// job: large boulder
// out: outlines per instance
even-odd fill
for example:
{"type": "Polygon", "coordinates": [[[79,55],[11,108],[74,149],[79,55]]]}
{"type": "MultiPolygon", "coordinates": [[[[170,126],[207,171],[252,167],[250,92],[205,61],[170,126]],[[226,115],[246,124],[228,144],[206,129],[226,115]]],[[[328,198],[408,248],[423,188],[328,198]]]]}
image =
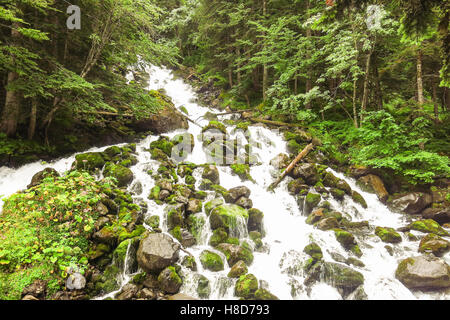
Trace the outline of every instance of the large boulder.
{"type": "Polygon", "coordinates": [[[431,207],[426,209],[421,213],[421,214],[424,219],[431,219],[441,224],[449,223],[450,221],[450,207],[435,208],[431,207]]]}
{"type": "Polygon", "coordinates": [[[138,265],[147,272],[159,272],[172,264],[177,260],[179,255],[180,245],[174,242],[169,236],[159,233],[154,234],[150,234],[145,238],[141,240],[137,254],[138,265]]]}
{"type": "Polygon", "coordinates": [[[174,106],[170,99],[157,91],[150,91],[150,95],[156,98],[159,103],[161,107],[157,113],[151,115],[141,119],[134,121],[131,125],[134,130],[138,132],[142,132],[151,131],[156,134],[160,134],[170,132],[177,129],[188,129],[189,127],[188,123],[186,119],[174,106]]]}
{"type": "Polygon", "coordinates": [[[225,200],[229,203],[236,203],[237,200],[242,197],[249,198],[251,191],[250,189],[244,186],[240,186],[228,190],[228,192],[226,195],[225,200]]]}
{"type": "Polygon", "coordinates": [[[432,196],[426,193],[416,192],[405,194],[394,198],[393,200],[389,202],[390,207],[394,210],[408,214],[417,214],[429,206],[432,202],[432,196]]]}
{"type": "Polygon", "coordinates": [[[446,262],[441,259],[430,256],[421,256],[417,257],[411,257],[401,261],[399,264],[395,274],[397,279],[401,281],[405,286],[411,289],[421,289],[432,290],[450,287],[450,267],[446,262]]]}
{"type": "Polygon", "coordinates": [[[368,192],[372,192],[376,194],[381,202],[386,203],[387,200],[389,195],[382,180],[377,176],[372,174],[368,174],[358,179],[358,184],[359,184],[361,188],[368,192]]]}

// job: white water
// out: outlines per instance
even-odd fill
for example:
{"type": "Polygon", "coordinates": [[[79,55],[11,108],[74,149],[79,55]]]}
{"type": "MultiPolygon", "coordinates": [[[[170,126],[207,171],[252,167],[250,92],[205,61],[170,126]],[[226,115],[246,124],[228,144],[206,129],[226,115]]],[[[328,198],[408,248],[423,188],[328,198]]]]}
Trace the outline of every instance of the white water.
{"type": "MultiPolygon", "coordinates": [[[[294,197],[287,192],[287,185],[290,178],[286,178],[273,193],[266,190],[276,177],[276,170],[269,163],[277,154],[286,152],[286,144],[279,133],[259,126],[250,127],[251,137],[262,144],[258,147],[254,147],[253,152],[258,154],[261,165],[251,167],[251,174],[256,183],[248,181],[242,182],[240,178],[231,174],[231,169],[227,167],[219,167],[220,175],[220,184],[227,189],[238,186],[244,185],[251,189],[251,197],[254,207],[264,212],[265,236],[263,240],[265,252],[254,252],[254,261],[248,270],[260,280],[264,280],[268,285],[267,289],[281,299],[343,299],[336,289],[324,283],[317,283],[309,290],[302,286],[305,277],[300,271],[291,276],[285,271],[308,258],[302,249],[313,240],[322,248],[325,261],[334,262],[330,253],[337,253],[346,258],[350,256],[336,240],[333,231],[321,231],[305,223],[306,217],[302,215],[294,197]],[[296,294],[291,294],[292,287],[296,287],[296,294]]],[[[371,232],[372,236],[367,236],[363,239],[356,237],[364,255],[360,259],[366,266],[362,268],[351,266],[365,276],[364,289],[369,299],[450,299],[450,293],[426,293],[418,291],[411,292],[396,279],[394,274],[399,261],[407,257],[418,255],[418,241],[412,242],[405,238],[402,243],[394,245],[394,255],[390,256],[385,248],[385,244],[371,232]]],[[[404,216],[392,212],[377,199],[376,195],[364,192],[356,185],[354,180],[333,171],[335,175],[347,181],[351,187],[365,198],[369,208],[364,209],[346,196],[342,203],[328,198],[334,210],[349,214],[354,222],[368,220],[371,226],[381,226],[397,228],[406,224],[404,216]]],[[[233,292],[235,280],[228,279],[227,275],[230,269],[225,260],[225,270],[221,272],[213,272],[203,269],[199,259],[200,253],[206,249],[222,254],[207,245],[211,233],[208,222],[204,227],[201,241],[195,246],[186,250],[196,257],[198,272],[194,272],[182,267],[184,282],[180,292],[196,297],[196,284],[199,274],[206,276],[210,281],[212,291],[209,299],[235,299],[233,292]]],[[[149,89],[158,89],[163,88],[172,99],[176,107],[185,106],[189,113],[189,117],[202,126],[209,122],[201,118],[209,109],[198,105],[195,101],[196,95],[192,88],[181,80],[173,78],[169,70],[156,67],[149,67],[150,80],[149,89]]],[[[128,189],[133,190],[135,183],[141,183],[143,193],[134,196],[136,200],[142,200],[148,203],[148,215],[158,215],[164,223],[164,205],[160,206],[147,198],[155,182],[146,172],[150,169],[156,170],[160,164],[150,158],[150,153],[145,150],[159,136],[149,136],[137,145],[138,164],[131,168],[136,178],[128,189]]],[[[74,155],[48,164],[34,163],[18,169],[0,168],[0,195],[8,196],[26,187],[34,173],[50,166],[62,174],[69,169],[74,160],[74,155]]],[[[200,142],[196,140],[195,148],[186,160],[198,164],[206,163],[207,159],[200,142]]],[[[201,128],[191,124],[188,131],[196,137],[200,134],[201,128]]],[[[193,171],[198,185],[200,181],[201,168],[193,171]]],[[[177,130],[166,135],[172,137],[186,130],[177,130]]],[[[123,279],[124,284],[131,278],[124,272],[123,279]]],[[[167,226],[161,222],[162,232],[167,232],[167,226]]],[[[450,253],[443,258],[450,264],[450,253]]],[[[105,148],[92,148],[90,151],[101,151],[105,148]]],[[[205,202],[213,198],[212,193],[205,202]]],[[[230,134],[232,128],[227,128],[230,134]]]]}

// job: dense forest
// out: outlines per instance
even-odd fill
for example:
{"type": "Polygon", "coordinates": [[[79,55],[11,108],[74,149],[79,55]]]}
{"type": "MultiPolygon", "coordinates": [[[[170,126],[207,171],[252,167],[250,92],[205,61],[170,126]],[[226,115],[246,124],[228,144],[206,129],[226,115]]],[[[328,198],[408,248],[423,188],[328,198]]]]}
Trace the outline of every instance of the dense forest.
{"type": "MultiPolygon", "coordinates": [[[[67,175],[50,167],[36,174],[25,192],[10,193],[0,202],[0,258],[0,299],[40,298],[85,299],[119,290],[118,297],[154,299],[177,293],[185,278],[178,276],[193,260],[184,259],[181,268],[177,262],[179,247],[164,243],[175,251],[172,260],[149,281],[151,258],[141,258],[145,241],[165,231],[186,247],[185,234],[199,243],[200,222],[192,217],[204,210],[208,216],[229,203],[237,207],[216,214],[235,220],[210,223],[214,233],[207,244],[223,253],[233,271],[244,270],[236,284],[235,296],[247,299],[277,298],[265,287],[246,294],[247,285],[258,281],[244,277],[253,260],[252,250],[263,249],[262,211],[253,208],[248,185],[227,190],[219,184],[219,170],[210,164],[174,164],[172,151],[183,144],[193,131],[170,138],[160,134],[202,126],[201,137],[207,129],[215,128],[226,138],[221,150],[229,149],[227,128],[246,129],[255,124],[282,131],[289,155],[278,156],[280,178],[272,186],[274,190],[286,175],[293,179],[286,188],[295,198],[308,224],[335,231],[336,238],[355,260],[363,255],[352,233],[359,223],[332,209],[327,195],[343,203],[344,195],[367,210],[368,204],[352,185],[326,171],[329,167],[357,179],[364,178],[382,203],[403,213],[420,215],[428,222],[415,228],[414,221],[400,231],[411,241],[422,241],[408,231],[430,232],[431,250],[438,258],[450,251],[448,233],[450,190],[450,0],[18,0],[1,0],[0,8],[0,179],[6,179],[23,165],[48,162],[96,147],[125,143],[102,151],[77,154],[67,175]],[[196,89],[199,105],[210,108],[210,123],[201,125],[163,89],[149,90],[148,66],[165,67],[196,89]],[[159,166],[142,171],[154,180],[146,195],[136,200],[135,169],[144,158],[139,152],[149,152],[159,166]],[[126,263],[124,257],[134,250],[138,265],[148,272],[136,274],[124,288],[115,281],[126,263]],[[143,197],[159,205],[182,203],[182,212],[170,208],[161,227],[143,197]],[[231,231],[241,214],[247,221],[245,241],[231,231]],[[159,135],[147,148],[138,143],[152,135],[159,135]],[[38,290],[36,279],[46,280],[46,294],[38,290]],[[205,190],[223,198],[222,204],[208,197],[205,190]],[[151,280],[160,286],[155,293],[149,291],[151,280]],[[219,122],[221,114],[239,116],[219,122]],[[203,177],[198,191],[195,187],[198,176],[203,177]],[[192,173],[201,168],[204,174],[192,173]]],[[[305,286],[319,271],[331,273],[319,247],[314,241],[303,250],[311,256],[305,267],[305,286]]],[[[231,163],[232,174],[256,184],[261,182],[251,176],[250,143],[245,147],[247,164],[231,163]]],[[[220,255],[204,250],[199,257],[204,268],[213,271],[224,270],[220,255]]],[[[351,273],[354,277],[338,288],[340,296],[356,298],[362,274],[351,273]],[[358,285],[347,287],[356,277],[358,285]]],[[[377,227],[375,235],[391,245],[403,241],[395,229],[377,227]]],[[[416,288],[401,276],[411,259],[398,267],[396,276],[408,289],[416,288]]],[[[199,298],[207,298],[208,278],[197,280],[199,298]]],[[[449,288],[448,279],[430,283],[430,287],[449,288]]],[[[300,296],[300,286],[290,283],[292,297],[300,296]]],[[[218,144],[211,138],[201,146],[218,144]]],[[[0,194],[8,182],[0,180],[0,194]]]]}

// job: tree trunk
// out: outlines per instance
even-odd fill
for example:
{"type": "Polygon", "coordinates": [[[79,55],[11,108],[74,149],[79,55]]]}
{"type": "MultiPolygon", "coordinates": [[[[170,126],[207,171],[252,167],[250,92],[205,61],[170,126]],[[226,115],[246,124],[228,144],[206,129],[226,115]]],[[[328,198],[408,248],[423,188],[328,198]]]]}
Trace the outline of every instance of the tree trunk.
{"type": "Polygon", "coordinates": [[[383,105],[383,97],[381,87],[380,77],[379,75],[378,64],[377,53],[373,55],[372,63],[374,71],[375,83],[375,98],[377,102],[378,108],[378,110],[383,110],[384,106],[383,105]]]}
{"type": "MultiPolygon", "coordinates": [[[[263,89],[262,87],[263,95],[263,101],[266,101],[267,95],[266,96],[268,85],[268,68],[266,62],[263,66],[263,89]]],[[[267,0],[263,0],[263,19],[265,19],[267,14],[267,0]]],[[[264,44],[266,40],[264,38],[264,44]]],[[[265,47],[265,45],[262,46],[265,47]]]]}
{"type": "MultiPolygon", "coordinates": [[[[312,79],[311,81],[312,75],[311,68],[308,67],[307,73],[306,86],[306,93],[308,93],[312,88],[312,79]]],[[[312,32],[310,28],[308,27],[306,30],[306,36],[308,40],[308,44],[310,39],[312,35],[312,32]]],[[[309,18],[310,1],[308,0],[307,0],[306,5],[307,15],[308,20],[309,18]]],[[[309,101],[305,106],[306,109],[311,109],[311,104],[309,101]]],[[[307,59],[309,60],[310,58],[309,49],[307,52],[307,59]]]]}
{"type": "Polygon", "coordinates": [[[370,72],[371,58],[372,52],[367,53],[366,63],[365,74],[363,90],[363,95],[361,108],[360,117],[360,121],[361,125],[364,119],[364,114],[366,111],[368,102],[369,90],[369,80],[370,72]]]}
{"type": "MultiPolygon", "coordinates": [[[[0,127],[0,132],[4,133],[9,137],[15,136],[17,129],[18,120],[20,113],[20,106],[21,98],[20,93],[12,89],[7,89],[5,103],[1,118],[0,127]]],[[[16,30],[20,27],[18,23],[14,23],[12,27],[11,36],[11,42],[16,43],[21,34],[16,30]]],[[[19,77],[18,73],[11,71],[8,74],[7,84],[9,85],[18,79],[19,77]]]]}
{"type": "Polygon", "coordinates": [[[437,96],[437,89],[438,83],[435,81],[433,81],[432,96],[432,98],[434,106],[435,124],[437,124],[440,122],[439,119],[439,107],[438,109],[439,104],[437,96]]]}
{"type": "Polygon", "coordinates": [[[31,140],[32,140],[35,134],[36,125],[37,119],[37,98],[35,97],[32,98],[32,103],[30,117],[28,132],[28,139],[31,140]]]}
{"type": "Polygon", "coordinates": [[[421,50],[422,49],[419,49],[417,57],[417,93],[418,97],[417,97],[419,105],[422,109],[425,102],[424,98],[423,87],[423,73],[422,68],[423,68],[422,64],[423,60],[423,54],[421,50]]]}
{"type": "Polygon", "coordinates": [[[358,121],[356,103],[357,105],[357,95],[356,97],[357,91],[357,82],[356,78],[353,82],[353,99],[352,97],[353,103],[353,116],[354,124],[355,128],[358,128],[358,121]]]}

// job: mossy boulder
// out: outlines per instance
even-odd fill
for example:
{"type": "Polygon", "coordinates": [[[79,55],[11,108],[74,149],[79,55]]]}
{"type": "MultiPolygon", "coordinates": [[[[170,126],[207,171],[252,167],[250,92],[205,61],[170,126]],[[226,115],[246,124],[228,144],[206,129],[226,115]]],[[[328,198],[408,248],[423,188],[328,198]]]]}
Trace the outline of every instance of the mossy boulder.
{"type": "Polygon", "coordinates": [[[210,214],[213,209],[219,206],[224,204],[224,202],[222,198],[216,198],[206,203],[204,207],[205,208],[205,212],[208,216],[210,214]]]}
{"type": "Polygon", "coordinates": [[[337,188],[332,188],[331,187],[330,192],[335,199],[339,200],[343,200],[345,195],[345,191],[342,190],[337,188]]]}
{"type": "Polygon", "coordinates": [[[368,174],[359,178],[357,182],[358,184],[364,191],[369,192],[375,193],[378,197],[379,199],[382,203],[386,203],[387,200],[389,196],[389,194],[386,189],[384,184],[380,177],[377,176],[372,174],[368,174]]]}
{"type": "Polygon", "coordinates": [[[384,227],[376,227],[375,232],[375,233],[383,242],[390,243],[398,243],[402,241],[402,239],[401,235],[392,228],[384,227]]]}
{"type": "Polygon", "coordinates": [[[431,219],[427,219],[423,220],[419,220],[412,223],[408,226],[409,229],[419,231],[425,233],[433,233],[440,236],[450,236],[448,232],[444,229],[435,221],[431,219]]]}
{"type": "Polygon", "coordinates": [[[247,210],[237,205],[233,204],[225,204],[217,207],[212,210],[209,217],[210,221],[211,228],[213,229],[223,228],[229,232],[233,232],[237,231],[238,223],[238,219],[248,222],[249,215],[247,210]]]}
{"type": "Polygon", "coordinates": [[[258,289],[258,281],[256,277],[252,274],[246,274],[248,275],[244,275],[240,276],[235,286],[235,295],[242,298],[247,299],[253,298],[255,293],[258,289]]]}
{"type": "Polygon", "coordinates": [[[303,178],[300,178],[293,180],[288,183],[288,189],[289,193],[295,195],[300,193],[300,191],[309,189],[309,187],[306,183],[303,178]]]}
{"type": "Polygon", "coordinates": [[[183,283],[181,278],[176,271],[176,269],[172,266],[170,266],[166,268],[159,274],[158,279],[159,288],[163,291],[167,293],[174,294],[178,292],[182,284],[183,283]]]}
{"type": "Polygon", "coordinates": [[[249,232],[254,231],[258,231],[263,237],[265,233],[264,230],[264,225],[263,221],[264,217],[264,213],[260,210],[255,208],[252,208],[248,210],[248,214],[249,218],[248,219],[247,228],[249,232]]]}
{"type": "Polygon", "coordinates": [[[234,264],[231,269],[227,276],[230,278],[238,278],[243,275],[247,274],[248,270],[247,266],[244,261],[240,260],[234,264]]]}
{"type": "Polygon", "coordinates": [[[202,133],[211,130],[217,130],[224,134],[228,134],[227,133],[225,125],[217,121],[210,121],[209,124],[202,129],[202,133]]]}
{"type": "Polygon", "coordinates": [[[222,243],[224,243],[227,241],[228,237],[228,235],[224,228],[219,228],[215,230],[214,229],[212,235],[209,241],[209,245],[215,247],[222,243]]]}
{"type": "Polygon", "coordinates": [[[80,154],[75,156],[76,161],[75,164],[75,168],[80,170],[84,170],[91,171],[95,169],[100,169],[104,166],[106,162],[102,153],[96,152],[90,152],[92,153],[88,153],[80,154]]]}
{"type": "Polygon", "coordinates": [[[203,204],[201,200],[197,199],[189,199],[189,201],[186,208],[186,213],[188,214],[192,214],[197,213],[202,211],[203,204]]]}
{"type": "Polygon", "coordinates": [[[159,228],[160,222],[160,217],[156,215],[153,215],[145,219],[145,223],[149,226],[154,229],[157,228],[159,228]]]}
{"type": "Polygon", "coordinates": [[[211,271],[220,271],[224,270],[224,264],[221,257],[217,254],[208,250],[206,250],[201,253],[200,258],[201,263],[203,267],[204,268],[211,271]]]}
{"type": "Polygon", "coordinates": [[[351,195],[354,202],[355,202],[359,204],[364,208],[367,209],[368,207],[368,206],[365,200],[360,193],[356,192],[357,191],[352,191],[351,195]]]}
{"type": "Polygon", "coordinates": [[[321,260],[323,258],[323,254],[321,249],[319,245],[317,243],[313,242],[305,247],[303,251],[317,261],[321,260]]]}
{"type": "Polygon", "coordinates": [[[430,256],[420,256],[418,257],[412,257],[402,260],[397,267],[395,275],[397,279],[410,289],[415,289],[436,290],[450,287],[450,267],[444,260],[430,256]]]}
{"type": "Polygon", "coordinates": [[[244,244],[240,246],[236,244],[222,243],[217,246],[217,250],[221,251],[226,256],[228,264],[231,266],[241,260],[245,262],[248,266],[253,262],[254,257],[252,252],[250,248],[244,244]]]}
{"type": "Polygon", "coordinates": [[[435,234],[431,233],[427,235],[420,241],[419,248],[419,252],[424,253],[433,253],[436,257],[441,257],[445,254],[450,251],[450,242],[435,234]]]}
{"type": "Polygon", "coordinates": [[[167,224],[170,230],[178,226],[183,226],[184,224],[184,204],[179,204],[167,206],[165,210],[167,219],[167,224]]]}
{"type": "Polygon", "coordinates": [[[117,185],[120,187],[124,187],[131,183],[133,179],[134,178],[133,173],[130,169],[121,165],[116,165],[111,163],[106,165],[103,173],[105,177],[112,177],[116,179],[117,179],[117,185]]]}
{"type": "Polygon", "coordinates": [[[316,193],[309,192],[306,196],[305,201],[304,207],[304,211],[305,215],[309,215],[316,206],[320,203],[321,199],[321,195],[316,193]]]}
{"type": "Polygon", "coordinates": [[[255,181],[251,175],[250,172],[250,168],[248,164],[232,164],[230,167],[232,171],[232,173],[238,175],[242,181],[244,181],[249,180],[254,182],[255,181]]]}
{"type": "Polygon", "coordinates": [[[220,179],[219,172],[216,166],[212,165],[208,165],[206,166],[205,166],[203,171],[202,176],[203,179],[207,179],[213,183],[211,184],[216,184],[216,185],[220,184],[220,179]]]}
{"type": "Polygon", "coordinates": [[[342,229],[334,229],[334,234],[335,232],[336,239],[345,249],[350,251],[352,252],[359,257],[363,255],[358,245],[354,236],[349,232],[342,229]]]}
{"type": "Polygon", "coordinates": [[[140,241],[139,248],[137,252],[137,260],[139,265],[144,271],[152,273],[161,271],[172,264],[178,259],[179,253],[180,245],[173,241],[171,237],[160,233],[154,233],[148,235],[140,241]]]}
{"type": "Polygon", "coordinates": [[[323,264],[322,270],[323,274],[322,275],[325,282],[339,289],[342,289],[345,295],[349,294],[364,283],[364,276],[359,272],[341,264],[327,262],[323,264]]]}
{"type": "Polygon", "coordinates": [[[150,143],[150,150],[157,149],[158,149],[162,151],[169,157],[171,157],[172,153],[172,148],[174,147],[174,143],[170,141],[168,137],[162,136],[159,139],[150,143]]]}
{"type": "Polygon", "coordinates": [[[208,280],[205,276],[201,275],[197,282],[197,293],[199,297],[204,299],[209,297],[211,293],[211,288],[209,278],[208,280]]]}

